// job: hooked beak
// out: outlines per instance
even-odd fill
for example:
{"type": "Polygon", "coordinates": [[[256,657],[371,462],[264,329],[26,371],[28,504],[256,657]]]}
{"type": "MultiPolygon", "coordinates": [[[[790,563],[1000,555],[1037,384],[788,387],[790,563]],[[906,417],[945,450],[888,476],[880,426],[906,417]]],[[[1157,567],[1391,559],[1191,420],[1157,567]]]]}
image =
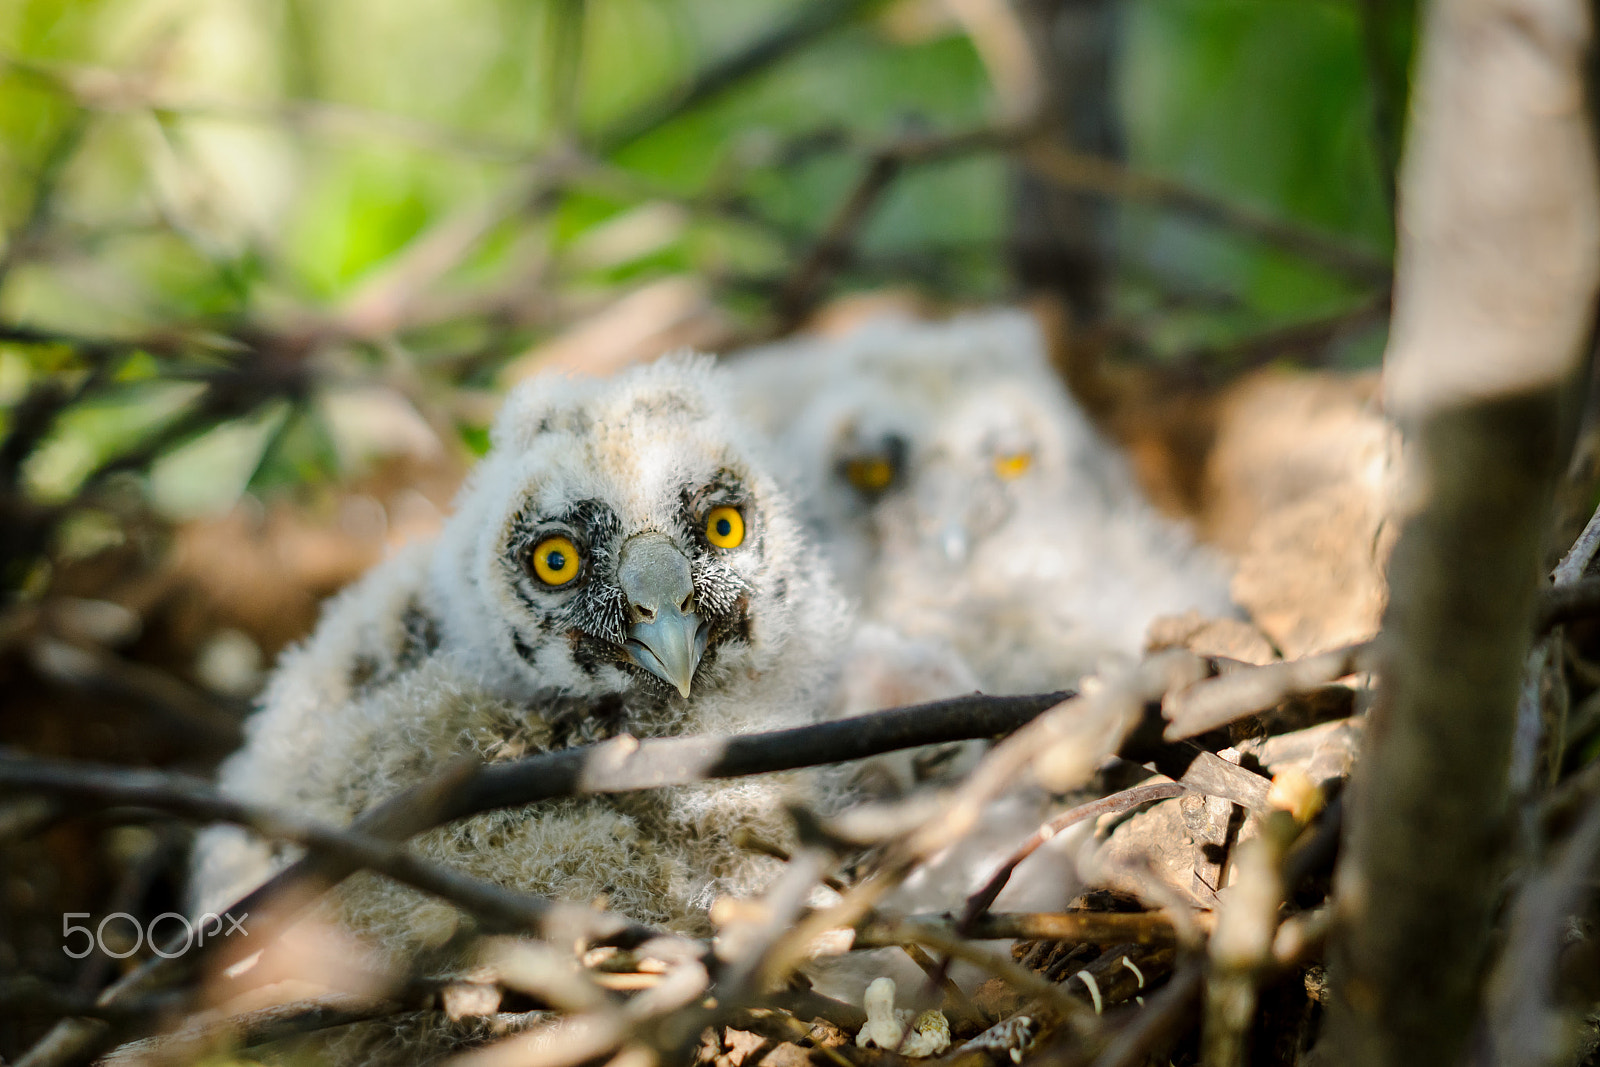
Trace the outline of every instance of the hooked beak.
{"type": "Polygon", "coordinates": [[[635,535],[624,544],[619,557],[618,580],[627,601],[631,624],[624,649],[631,661],[676,688],[683,697],[690,697],[692,679],[707,645],[707,630],[695,609],[689,561],[667,536],[653,532],[635,535]]]}

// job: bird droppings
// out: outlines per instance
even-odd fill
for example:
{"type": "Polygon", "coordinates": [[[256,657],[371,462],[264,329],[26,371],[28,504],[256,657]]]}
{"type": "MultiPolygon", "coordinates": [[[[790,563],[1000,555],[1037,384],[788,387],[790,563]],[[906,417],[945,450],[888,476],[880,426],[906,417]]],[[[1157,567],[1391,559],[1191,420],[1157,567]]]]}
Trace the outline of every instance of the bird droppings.
{"type": "Polygon", "coordinates": [[[890,977],[879,977],[869,985],[863,999],[863,1006],[869,1019],[857,1034],[856,1043],[859,1047],[874,1047],[897,1052],[908,1058],[924,1058],[938,1055],[950,1048],[951,1036],[949,1022],[940,1010],[932,1009],[919,1013],[911,1009],[895,1009],[896,984],[890,977]]]}

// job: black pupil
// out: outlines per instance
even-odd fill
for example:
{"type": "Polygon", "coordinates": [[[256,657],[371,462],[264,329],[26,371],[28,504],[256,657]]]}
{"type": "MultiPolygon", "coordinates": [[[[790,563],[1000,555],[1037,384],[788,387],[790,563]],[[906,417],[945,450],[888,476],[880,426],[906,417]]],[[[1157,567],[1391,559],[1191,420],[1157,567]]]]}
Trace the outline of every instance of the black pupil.
{"type": "Polygon", "coordinates": [[[722,537],[731,537],[732,525],[728,518],[723,517],[716,520],[715,527],[717,534],[722,537]]]}
{"type": "Polygon", "coordinates": [[[564,569],[567,561],[564,553],[559,550],[551,550],[548,554],[546,558],[547,565],[550,569],[558,572],[564,569]]]}

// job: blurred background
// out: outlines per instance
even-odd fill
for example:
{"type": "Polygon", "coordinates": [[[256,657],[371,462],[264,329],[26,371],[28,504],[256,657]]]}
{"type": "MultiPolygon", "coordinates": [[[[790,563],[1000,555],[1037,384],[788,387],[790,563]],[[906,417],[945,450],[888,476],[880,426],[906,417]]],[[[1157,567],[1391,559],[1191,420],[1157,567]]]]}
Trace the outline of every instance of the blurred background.
{"type": "MultiPolygon", "coordinates": [[[[926,314],[993,302],[1029,301],[1050,326],[1063,370],[1085,401],[1132,446],[1161,503],[1206,519],[1193,471],[1216,431],[1205,418],[1225,384],[1266,365],[1372,368],[1382,352],[1389,296],[1393,190],[1415,15],[1405,0],[123,0],[0,0],[0,691],[0,742],[36,753],[205,771],[234,744],[251,696],[280,648],[310,630],[319,602],[400,541],[435,527],[507,384],[543,366],[602,372],[688,344],[719,352],[800,330],[832,330],[884,306],[926,314]]],[[[0,970],[35,973],[90,994],[118,963],[64,959],[55,922],[62,910],[157,910],[173,897],[186,830],[155,819],[73,818],[32,799],[0,805],[0,970]]],[[[13,1056],[36,1027],[0,1021],[0,1055],[13,1056]]]]}

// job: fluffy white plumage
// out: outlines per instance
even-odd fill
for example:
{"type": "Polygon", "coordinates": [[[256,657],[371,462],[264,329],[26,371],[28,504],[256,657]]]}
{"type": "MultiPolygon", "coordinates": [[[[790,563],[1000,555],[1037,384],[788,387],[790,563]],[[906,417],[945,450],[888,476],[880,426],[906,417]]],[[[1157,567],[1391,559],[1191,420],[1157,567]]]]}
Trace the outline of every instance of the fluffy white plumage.
{"type": "MultiPolygon", "coordinates": [[[[313,637],[284,656],[249,726],[247,745],[224,765],[220,784],[234,796],[343,823],[466,752],[497,760],[628,732],[638,736],[780,728],[814,718],[832,700],[848,614],[767,467],[760,442],[728,411],[709,360],[672,358],[607,381],[536,378],[510,395],[494,427],[491,450],[472,475],[438,541],[400,552],[329,604],[313,637]],[[742,540],[716,533],[706,516],[731,506],[742,517],[742,540]],[[638,589],[664,590],[676,580],[671,602],[645,604],[638,589]],[[539,575],[563,572],[577,552],[579,575],[554,586],[539,575]],[[675,656],[693,675],[687,698],[670,666],[675,656]],[[660,629],[681,616],[680,643],[660,629]]],[[[764,777],[623,797],[573,800],[487,814],[422,835],[412,846],[425,857],[508,886],[580,902],[601,898],[636,919],[703,934],[706,907],[719,892],[751,893],[776,871],[776,863],[733,846],[742,828],[783,839],[782,781],[764,777]]],[[[344,922],[394,951],[411,950],[446,937],[455,924],[449,906],[365,873],[342,886],[338,904],[344,922]]],[[[220,909],[290,859],[240,830],[213,829],[197,845],[191,896],[196,911],[220,909]]]]}
{"type": "Polygon", "coordinates": [[[779,344],[729,360],[743,406],[774,435],[812,526],[834,562],[842,587],[860,600],[863,616],[909,637],[956,649],[986,689],[997,692],[1039,691],[1070,685],[1106,657],[1138,654],[1152,618],[1197,609],[1207,614],[1231,613],[1223,562],[1147,503],[1122,455],[1099,434],[1053,373],[1036,320],[1021,311],[999,311],[931,323],[876,319],[841,339],[810,339],[779,344]]]}

